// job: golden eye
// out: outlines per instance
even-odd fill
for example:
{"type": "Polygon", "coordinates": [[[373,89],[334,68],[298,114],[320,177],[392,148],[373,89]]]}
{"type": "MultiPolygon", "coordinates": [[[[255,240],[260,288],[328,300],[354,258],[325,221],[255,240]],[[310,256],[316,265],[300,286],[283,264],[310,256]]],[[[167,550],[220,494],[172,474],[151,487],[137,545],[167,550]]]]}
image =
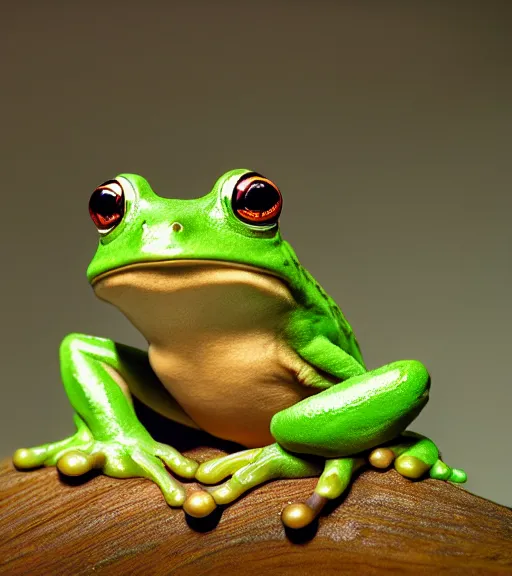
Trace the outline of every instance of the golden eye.
{"type": "Polygon", "coordinates": [[[234,214],[242,221],[249,224],[267,226],[277,223],[282,207],[282,197],[280,192],[276,185],[270,180],[256,173],[250,173],[243,176],[237,183],[234,189],[232,197],[232,206],[234,214]]]}

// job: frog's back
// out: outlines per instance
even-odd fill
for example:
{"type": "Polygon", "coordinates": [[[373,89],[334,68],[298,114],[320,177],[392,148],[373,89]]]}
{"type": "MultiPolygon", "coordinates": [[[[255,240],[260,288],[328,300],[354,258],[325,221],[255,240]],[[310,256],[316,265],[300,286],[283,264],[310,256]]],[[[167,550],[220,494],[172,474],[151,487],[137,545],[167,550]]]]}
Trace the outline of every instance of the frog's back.
{"type": "Polygon", "coordinates": [[[363,366],[365,366],[364,361],[360,347],[351,326],[347,320],[339,307],[334,300],[320,285],[306,269],[305,271],[310,278],[310,282],[314,283],[315,287],[319,294],[322,300],[324,300],[326,309],[325,313],[329,315],[333,323],[336,325],[338,338],[333,342],[354,358],[363,366]]]}
{"type": "Polygon", "coordinates": [[[315,317],[323,319],[320,323],[322,327],[316,330],[322,330],[324,335],[359,362],[365,368],[365,364],[360,347],[351,326],[334,300],[322,287],[305,267],[301,265],[292,247],[286,242],[282,243],[295,269],[297,279],[291,287],[297,301],[315,317]]]}

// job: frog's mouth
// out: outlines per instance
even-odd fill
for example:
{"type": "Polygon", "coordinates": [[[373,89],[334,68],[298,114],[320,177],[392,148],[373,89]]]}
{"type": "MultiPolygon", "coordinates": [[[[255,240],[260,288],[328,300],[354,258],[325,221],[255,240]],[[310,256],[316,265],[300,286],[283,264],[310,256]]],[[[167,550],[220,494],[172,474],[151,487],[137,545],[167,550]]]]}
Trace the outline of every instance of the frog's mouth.
{"type": "Polygon", "coordinates": [[[280,278],[265,270],[248,265],[222,261],[182,260],[147,262],[127,265],[100,275],[92,280],[92,285],[97,296],[119,308],[149,341],[158,341],[169,337],[168,331],[170,327],[196,334],[223,331],[274,330],[288,312],[296,307],[295,301],[286,283],[280,278]]]}
{"type": "Polygon", "coordinates": [[[158,269],[161,270],[171,268],[170,272],[173,273],[172,268],[208,267],[211,272],[215,273],[215,268],[238,270],[242,270],[279,279],[282,283],[286,280],[270,270],[257,267],[246,264],[240,263],[217,260],[197,259],[175,259],[177,260],[147,261],[134,263],[119,267],[100,274],[91,280],[91,284],[95,290],[97,285],[105,279],[118,274],[123,274],[130,271],[158,269]]]}

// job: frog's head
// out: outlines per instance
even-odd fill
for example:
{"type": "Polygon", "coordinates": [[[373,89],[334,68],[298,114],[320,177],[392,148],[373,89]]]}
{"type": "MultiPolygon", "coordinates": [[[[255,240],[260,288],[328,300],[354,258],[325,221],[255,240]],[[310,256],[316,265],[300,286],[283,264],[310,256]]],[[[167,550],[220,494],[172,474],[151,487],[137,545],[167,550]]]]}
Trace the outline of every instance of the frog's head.
{"type": "Polygon", "coordinates": [[[86,274],[99,297],[115,304],[129,315],[150,300],[162,308],[169,308],[161,303],[165,295],[188,292],[188,301],[174,299],[172,305],[193,308],[198,305],[204,310],[207,299],[213,308],[217,298],[224,302],[256,301],[261,294],[272,295],[271,302],[289,300],[293,292],[303,292],[305,272],[298,263],[291,247],[281,239],[278,222],[282,206],[281,192],[272,181],[252,171],[237,169],[228,172],[218,179],[210,193],[192,200],[162,198],[155,194],[145,179],[136,175],[122,174],[98,187],[92,194],[89,206],[92,219],[100,234],[99,246],[86,274]],[[148,293],[154,294],[156,298],[148,299],[148,293]],[[196,300],[191,300],[191,293],[196,294],[196,300]]]}
{"type": "Polygon", "coordinates": [[[272,181],[247,169],[231,170],[218,179],[210,193],[202,197],[189,200],[158,197],[144,178],[131,174],[122,174],[95,189],[90,199],[89,210],[100,236],[98,249],[87,270],[88,280],[94,285],[106,277],[128,268],[187,261],[213,261],[257,268],[285,279],[287,269],[291,264],[279,232],[278,221],[282,206],[281,192],[272,181]]]}

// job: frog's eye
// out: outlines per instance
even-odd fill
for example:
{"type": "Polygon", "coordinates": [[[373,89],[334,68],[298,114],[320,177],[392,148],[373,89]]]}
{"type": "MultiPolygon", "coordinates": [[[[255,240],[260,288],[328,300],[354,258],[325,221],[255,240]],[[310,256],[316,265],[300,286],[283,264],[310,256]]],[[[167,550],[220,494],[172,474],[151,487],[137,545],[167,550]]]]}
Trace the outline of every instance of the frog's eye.
{"type": "Polygon", "coordinates": [[[125,210],[125,199],[123,189],[120,183],[115,180],[106,182],[95,189],[91,196],[89,203],[89,211],[91,218],[101,234],[111,230],[122,220],[125,210]]]}
{"type": "Polygon", "coordinates": [[[232,197],[232,205],[233,211],[238,218],[245,223],[257,226],[269,226],[274,225],[277,221],[281,212],[282,206],[282,197],[280,192],[276,185],[270,180],[256,173],[250,173],[243,176],[237,183],[234,189],[232,197]]]}

